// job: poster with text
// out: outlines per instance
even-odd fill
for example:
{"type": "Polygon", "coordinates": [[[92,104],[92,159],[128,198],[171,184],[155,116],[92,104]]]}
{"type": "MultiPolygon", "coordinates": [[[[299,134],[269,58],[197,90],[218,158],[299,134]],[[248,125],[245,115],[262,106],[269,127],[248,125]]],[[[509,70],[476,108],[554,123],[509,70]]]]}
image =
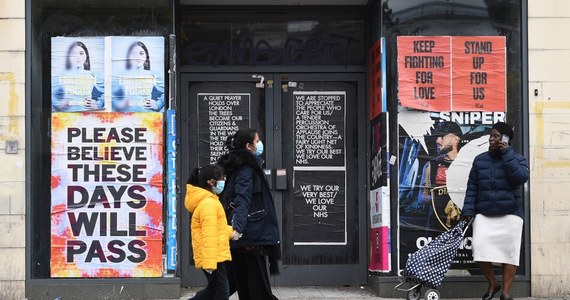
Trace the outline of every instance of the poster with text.
{"type": "Polygon", "coordinates": [[[117,112],[164,112],[165,100],[164,73],[164,37],[136,37],[120,36],[118,37],[110,37],[111,68],[112,70],[112,111],[117,112]]]}
{"type": "Polygon", "coordinates": [[[331,166],[344,167],[346,158],[345,147],[346,105],[347,100],[345,91],[293,91],[295,102],[294,108],[295,166],[331,166]]]}
{"type": "Polygon", "coordinates": [[[398,95],[401,105],[405,107],[428,111],[449,111],[451,107],[451,51],[450,46],[451,41],[449,36],[399,36],[397,40],[398,54],[397,60],[398,64],[398,95]]]}
{"type": "Polygon", "coordinates": [[[198,129],[199,165],[215,164],[220,156],[226,153],[227,149],[225,145],[228,136],[232,135],[241,128],[247,128],[251,127],[251,93],[197,93],[198,113],[198,129]]]}
{"type": "Polygon", "coordinates": [[[506,40],[504,36],[457,36],[452,38],[452,81],[453,91],[452,110],[457,111],[506,111],[506,40]]]}
{"type": "MultiPolygon", "coordinates": [[[[493,124],[499,121],[505,121],[505,112],[426,112],[401,110],[399,114],[399,142],[401,146],[399,150],[400,162],[399,169],[399,245],[400,255],[399,268],[403,268],[409,255],[423,247],[440,234],[455,226],[460,221],[468,176],[475,156],[488,150],[489,133],[493,124]]],[[[450,274],[464,274],[465,269],[471,272],[477,269],[471,254],[471,235],[468,231],[451,266],[450,274]]]]}
{"type": "Polygon", "coordinates": [[[104,37],[52,37],[51,42],[51,104],[53,112],[75,112],[99,110],[105,110],[105,105],[104,92],[105,88],[104,83],[104,62],[105,54],[104,37]]]}
{"type": "Polygon", "coordinates": [[[473,112],[477,111],[486,112],[506,111],[506,38],[502,36],[399,36],[398,41],[398,95],[401,106],[413,109],[427,111],[458,111],[473,112]]]}
{"type": "Polygon", "coordinates": [[[162,277],[163,153],[163,117],[161,113],[139,113],[86,112],[82,113],[52,113],[51,226],[51,277],[162,277]]]}
{"type": "Polygon", "coordinates": [[[346,222],[346,194],[345,190],[346,182],[345,171],[326,169],[319,170],[315,169],[311,170],[305,170],[301,167],[296,167],[294,171],[294,209],[293,240],[295,245],[346,245],[347,241],[346,222]]]}

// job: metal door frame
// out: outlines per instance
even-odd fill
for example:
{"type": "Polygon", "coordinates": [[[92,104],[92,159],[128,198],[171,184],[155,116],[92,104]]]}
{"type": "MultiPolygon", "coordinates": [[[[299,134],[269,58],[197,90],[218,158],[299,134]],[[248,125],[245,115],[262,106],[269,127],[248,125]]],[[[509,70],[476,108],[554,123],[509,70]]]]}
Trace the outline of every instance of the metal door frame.
{"type": "MultiPolygon", "coordinates": [[[[273,92],[274,106],[274,120],[282,120],[281,85],[286,81],[296,81],[300,82],[307,81],[348,81],[357,82],[357,140],[357,155],[358,159],[357,166],[358,172],[357,176],[358,206],[358,257],[359,263],[352,265],[302,265],[298,266],[290,265],[283,266],[281,261],[281,269],[291,270],[291,272],[272,277],[274,284],[279,285],[332,285],[365,284],[367,280],[368,249],[367,208],[367,168],[367,158],[366,154],[368,130],[368,118],[366,112],[365,73],[276,73],[273,92]],[[322,280],[329,273],[342,274],[335,279],[330,278],[322,280]]],[[[279,169],[284,168],[282,147],[281,128],[284,124],[279,123],[279,127],[275,127],[275,145],[273,154],[277,159],[275,167],[279,169]]],[[[283,228],[282,214],[283,210],[283,193],[275,192],[275,202],[279,212],[278,216],[280,228],[283,228]]],[[[346,222],[351,222],[347,218],[346,222]]]]}
{"type": "MultiPolygon", "coordinates": [[[[178,195],[178,221],[177,225],[179,229],[177,232],[178,246],[178,275],[181,277],[181,286],[202,286],[206,284],[205,279],[201,272],[189,266],[191,245],[189,237],[190,226],[190,220],[189,215],[184,205],[184,199],[187,179],[190,171],[189,165],[196,165],[188,162],[195,160],[197,165],[198,159],[189,157],[190,152],[193,147],[189,144],[191,132],[188,131],[190,127],[196,128],[197,120],[190,120],[191,105],[198,105],[194,101],[189,98],[189,83],[194,82],[214,81],[237,82],[259,82],[259,79],[251,77],[254,75],[263,75],[266,81],[274,74],[252,74],[242,73],[238,74],[190,73],[183,73],[180,80],[181,96],[177,113],[177,130],[180,134],[179,145],[177,152],[178,160],[177,167],[179,170],[178,184],[179,188],[178,195]]],[[[274,124],[272,111],[273,107],[272,101],[266,101],[266,109],[265,114],[267,131],[267,124],[274,124]]],[[[273,139],[272,131],[265,133],[264,138],[269,149],[273,139]]],[[[273,157],[267,154],[266,168],[269,169],[273,167],[273,157]]],[[[265,100],[272,96],[269,89],[265,88],[265,100]]]]}

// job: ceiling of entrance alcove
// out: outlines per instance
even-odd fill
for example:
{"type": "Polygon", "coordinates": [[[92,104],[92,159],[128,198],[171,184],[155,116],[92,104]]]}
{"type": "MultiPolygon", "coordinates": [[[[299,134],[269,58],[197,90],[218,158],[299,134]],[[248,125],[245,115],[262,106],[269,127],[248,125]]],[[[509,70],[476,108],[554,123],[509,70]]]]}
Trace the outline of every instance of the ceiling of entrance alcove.
{"type": "Polygon", "coordinates": [[[231,6],[240,5],[321,5],[325,6],[338,5],[365,5],[369,0],[180,0],[181,5],[233,5],[231,6]]]}

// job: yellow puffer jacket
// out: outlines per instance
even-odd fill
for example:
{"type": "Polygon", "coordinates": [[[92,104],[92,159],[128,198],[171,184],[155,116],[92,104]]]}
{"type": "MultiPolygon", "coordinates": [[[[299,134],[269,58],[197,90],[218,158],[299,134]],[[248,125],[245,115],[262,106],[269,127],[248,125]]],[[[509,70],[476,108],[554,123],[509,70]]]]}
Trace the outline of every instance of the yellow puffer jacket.
{"type": "Polygon", "coordinates": [[[230,237],[233,232],[232,227],[228,225],[223,207],[219,200],[218,196],[207,190],[188,184],[186,189],[185,206],[192,215],[191,223],[192,245],[194,259],[196,268],[203,269],[216,269],[218,262],[231,261],[230,247],[229,245],[230,237]]]}

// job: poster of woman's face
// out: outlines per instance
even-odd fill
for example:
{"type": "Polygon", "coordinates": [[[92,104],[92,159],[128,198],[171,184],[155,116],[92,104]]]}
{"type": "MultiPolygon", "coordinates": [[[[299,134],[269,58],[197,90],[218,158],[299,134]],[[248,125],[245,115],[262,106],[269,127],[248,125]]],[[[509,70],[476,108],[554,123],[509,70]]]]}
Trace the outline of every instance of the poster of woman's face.
{"type": "Polygon", "coordinates": [[[51,41],[51,81],[52,111],[57,112],[76,112],[98,110],[104,110],[104,63],[105,46],[103,37],[54,37],[51,41]]]}
{"type": "Polygon", "coordinates": [[[112,69],[112,110],[122,112],[138,112],[163,111],[164,107],[164,39],[161,37],[111,37],[112,69]]]}

